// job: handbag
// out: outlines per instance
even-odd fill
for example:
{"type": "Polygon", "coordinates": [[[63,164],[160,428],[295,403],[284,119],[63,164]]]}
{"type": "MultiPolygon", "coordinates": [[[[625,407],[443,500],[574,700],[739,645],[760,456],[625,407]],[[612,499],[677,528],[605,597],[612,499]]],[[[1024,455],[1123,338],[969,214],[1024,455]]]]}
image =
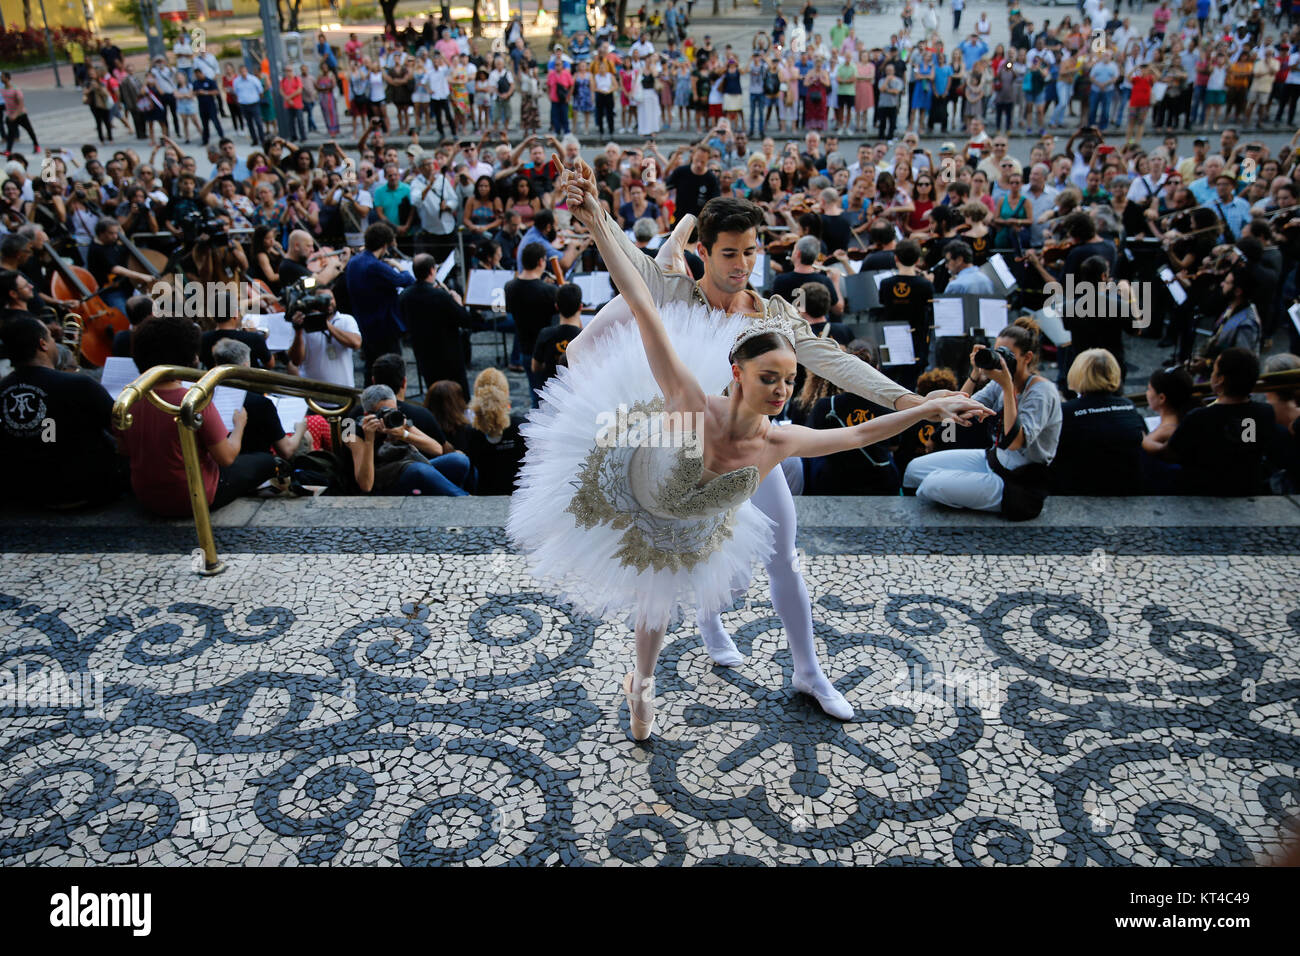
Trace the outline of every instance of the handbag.
{"type": "Polygon", "coordinates": [[[1158,81],[1151,87],[1151,103],[1154,104],[1162,101],[1165,97],[1168,91],[1168,84],[1162,81],[1158,81]]]}
{"type": "Polygon", "coordinates": [[[1011,520],[1027,520],[1037,517],[1041,512],[1048,494],[1049,471],[1048,466],[1041,463],[1030,463],[1015,469],[1007,469],[997,458],[995,448],[988,448],[985,453],[990,469],[1003,479],[1004,487],[1000,508],[1001,514],[1011,520]]]}

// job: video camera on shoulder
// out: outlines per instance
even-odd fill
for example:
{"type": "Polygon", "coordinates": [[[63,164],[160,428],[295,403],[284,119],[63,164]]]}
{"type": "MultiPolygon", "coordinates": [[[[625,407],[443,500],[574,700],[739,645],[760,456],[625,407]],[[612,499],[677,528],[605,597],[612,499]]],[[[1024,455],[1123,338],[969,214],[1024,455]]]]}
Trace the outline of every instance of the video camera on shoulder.
{"type": "Polygon", "coordinates": [[[205,238],[210,243],[218,244],[227,240],[227,227],[224,220],[203,209],[196,209],[185,214],[181,220],[181,228],[184,239],[187,244],[192,244],[205,238]]]}
{"type": "Polygon", "coordinates": [[[331,297],[327,292],[315,291],[316,281],[314,277],[307,276],[282,290],[285,306],[285,319],[306,332],[325,332],[332,307],[331,297]]]}

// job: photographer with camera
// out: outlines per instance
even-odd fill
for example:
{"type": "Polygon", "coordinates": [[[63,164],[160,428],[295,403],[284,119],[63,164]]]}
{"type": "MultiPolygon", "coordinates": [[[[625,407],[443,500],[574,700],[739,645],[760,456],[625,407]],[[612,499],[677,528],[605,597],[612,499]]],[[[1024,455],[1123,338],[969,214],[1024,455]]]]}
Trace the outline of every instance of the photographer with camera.
{"type": "Polygon", "coordinates": [[[995,412],[995,447],[984,450],[953,449],[933,452],[911,460],[902,479],[904,488],[915,489],[917,497],[952,507],[999,512],[1015,521],[1036,517],[1047,497],[1048,467],[1055,456],[1062,426],[1062,408],[1057,387],[1037,373],[1041,333],[1033,320],[1023,316],[1000,332],[992,349],[978,344],[971,353],[972,371],[962,390],[995,412]]]}
{"type": "Polygon", "coordinates": [[[359,430],[352,434],[347,443],[352,456],[356,483],[361,493],[387,495],[411,495],[468,496],[467,492],[457,483],[466,481],[471,467],[468,457],[460,452],[443,453],[443,445],[410,423],[406,415],[398,408],[395,393],[388,385],[376,384],[364,389],[361,398],[363,414],[359,430]]]}
{"type": "Polygon", "coordinates": [[[285,289],[286,316],[294,327],[294,339],[288,351],[289,361],[298,367],[299,374],[305,378],[355,388],[354,353],[363,344],[358,322],[353,316],[339,313],[332,293],[322,289],[305,290],[299,283],[285,289]]]}

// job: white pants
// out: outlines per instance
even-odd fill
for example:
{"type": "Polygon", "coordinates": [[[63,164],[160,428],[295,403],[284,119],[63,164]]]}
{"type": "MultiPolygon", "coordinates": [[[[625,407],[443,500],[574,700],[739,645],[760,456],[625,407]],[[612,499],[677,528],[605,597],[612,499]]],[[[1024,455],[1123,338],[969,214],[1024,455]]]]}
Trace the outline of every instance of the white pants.
{"type": "Polygon", "coordinates": [[[1003,479],[991,470],[984,450],[951,449],[923,455],[911,461],[907,467],[903,479],[903,487],[916,489],[917,497],[952,507],[995,512],[1000,510],[1004,484],[1003,479]]]}

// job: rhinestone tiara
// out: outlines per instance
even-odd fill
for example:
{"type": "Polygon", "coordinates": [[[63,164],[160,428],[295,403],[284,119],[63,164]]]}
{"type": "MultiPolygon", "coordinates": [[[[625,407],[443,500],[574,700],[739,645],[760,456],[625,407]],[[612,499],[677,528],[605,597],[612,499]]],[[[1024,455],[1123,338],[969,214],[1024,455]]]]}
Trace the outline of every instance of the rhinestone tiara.
{"type": "Polygon", "coordinates": [[[733,353],[745,342],[752,338],[771,333],[780,334],[788,340],[792,348],[796,348],[795,334],[793,324],[788,320],[779,316],[764,316],[750,324],[736,336],[732,346],[733,353]]]}

